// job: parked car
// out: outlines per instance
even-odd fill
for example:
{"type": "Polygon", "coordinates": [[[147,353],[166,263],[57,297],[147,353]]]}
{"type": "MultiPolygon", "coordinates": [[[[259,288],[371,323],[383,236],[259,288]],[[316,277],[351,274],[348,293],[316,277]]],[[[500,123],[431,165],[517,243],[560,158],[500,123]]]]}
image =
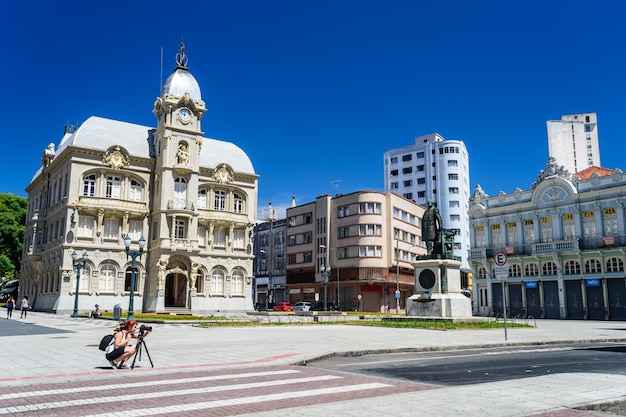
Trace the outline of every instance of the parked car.
{"type": "MultiPolygon", "coordinates": [[[[324,302],[322,301],[318,301],[312,306],[310,310],[315,311],[324,311],[324,302]]],[[[327,302],[327,306],[326,310],[331,311],[331,310],[335,310],[336,308],[332,302],[327,302]]]]}
{"type": "Polygon", "coordinates": [[[308,311],[311,309],[312,305],[310,302],[295,302],[297,303],[293,304],[293,311],[308,311]]]}
{"type": "Polygon", "coordinates": [[[293,306],[291,303],[285,302],[278,302],[273,308],[274,311],[292,311],[293,306]]]}

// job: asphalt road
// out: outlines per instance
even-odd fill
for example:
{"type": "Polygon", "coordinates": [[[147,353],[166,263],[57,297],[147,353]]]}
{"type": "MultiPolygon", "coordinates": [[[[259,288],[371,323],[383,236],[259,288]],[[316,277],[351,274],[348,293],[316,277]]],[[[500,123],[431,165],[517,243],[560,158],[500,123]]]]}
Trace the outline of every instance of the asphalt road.
{"type": "Polygon", "coordinates": [[[310,363],[309,366],[321,369],[334,370],[415,382],[449,386],[458,386],[501,381],[552,374],[577,372],[586,373],[600,373],[626,375],[626,345],[614,343],[597,344],[560,345],[536,347],[504,348],[438,352],[420,352],[371,355],[356,357],[336,357],[310,363]]]}

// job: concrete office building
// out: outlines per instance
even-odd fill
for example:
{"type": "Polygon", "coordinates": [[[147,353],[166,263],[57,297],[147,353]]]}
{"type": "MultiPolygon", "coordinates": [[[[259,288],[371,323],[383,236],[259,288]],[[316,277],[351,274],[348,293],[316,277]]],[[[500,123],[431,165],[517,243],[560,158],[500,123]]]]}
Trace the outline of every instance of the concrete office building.
{"type": "Polygon", "coordinates": [[[286,264],[288,300],[293,303],[300,301],[316,302],[323,301],[326,293],[327,305],[337,306],[342,310],[378,311],[389,303],[393,310],[396,306],[395,290],[400,290],[400,308],[404,310],[406,297],[413,295],[414,281],[412,262],[416,255],[425,254],[426,250],[421,238],[421,221],[425,208],[412,201],[391,192],[360,191],[344,195],[322,195],[312,202],[287,209],[286,264]],[[328,276],[323,275],[330,264],[331,270],[328,276]]]}
{"type": "Polygon", "coordinates": [[[429,199],[434,201],[442,216],[444,227],[455,231],[455,247],[454,254],[462,264],[462,272],[470,272],[467,256],[470,242],[468,211],[468,201],[470,196],[469,155],[463,142],[459,140],[447,140],[437,133],[416,137],[414,145],[388,150],[384,155],[384,164],[385,190],[396,193],[425,207],[429,199]]]}
{"type": "Polygon", "coordinates": [[[125,312],[133,298],[135,312],[185,312],[199,314],[248,311],[252,309],[253,254],[251,236],[257,210],[257,176],[247,155],[233,143],[203,137],[201,124],[206,108],[197,82],[188,69],[184,45],[181,41],[175,69],[165,82],[151,110],[156,118],[156,128],[92,116],[80,126],[67,128],[57,147],[53,143],[43,152],[42,165],[27,188],[28,206],[21,271],[20,293],[30,296],[34,309],[61,313],[90,311],[97,303],[104,312],[120,303],[125,312]],[[146,251],[134,260],[127,257],[123,240],[128,235],[132,241],[131,249],[138,251],[138,241],[143,237],[146,242],[146,251]],[[83,265],[82,254],[87,255],[82,270],[73,263],[72,255],[76,251],[79,263],[83,265]]]}
{"type": "Polygon", "coordinates": [[[565,169],[574,174],[592,166],[601,167],[597,118],[596,113],[581,113],[577,114],[563,115],[561,120],[547,120],[548,150],[549,156],[555,159],[558,165],[562,165],[565,169]]]}
{"type": "Polygon", "coordinates": [[[622,170],[590,167],[573,175],[551,156],[546,166],[540,173],[532,187],[526,190],[516,189],[511,193],[489,197],[478,185],[471,198],[469,211],[472,246],[469,257],[473,272],[473,302],[474,314],[482,315],[503,314],[505,305],[509,316],[531,316],[537,318],[613,320],[626,320],[625,287],[626,236],[625,229],[626,174],[622,170]],[[494,253],[502,251],[508,254],[508,276],[504,282],[494,277],[494,253]]]}

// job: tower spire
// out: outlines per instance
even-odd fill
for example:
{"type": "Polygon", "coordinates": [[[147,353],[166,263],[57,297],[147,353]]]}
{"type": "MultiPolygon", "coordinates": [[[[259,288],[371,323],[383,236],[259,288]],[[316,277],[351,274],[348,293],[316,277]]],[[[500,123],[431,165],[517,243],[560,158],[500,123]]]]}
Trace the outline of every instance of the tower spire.
{"type": "Polygon", "coordinates": [[[185,48],[184,39],[181,38],[181,39],[179,47],[179,51],[176,56],[176,60],[177,68],[187,69],[187,66],[188,58],[185,53],[185,48]]]}

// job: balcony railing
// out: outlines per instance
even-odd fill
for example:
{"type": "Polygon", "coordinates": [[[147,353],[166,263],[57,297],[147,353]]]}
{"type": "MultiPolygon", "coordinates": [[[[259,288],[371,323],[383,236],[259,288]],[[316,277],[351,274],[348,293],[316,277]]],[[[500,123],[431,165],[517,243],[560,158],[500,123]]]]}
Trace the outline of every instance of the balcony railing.
{"type": "Polygon", "coordinates": [[[582,250],[601,249],[606,249],[614,247],[622,247],[626,246],[626,235],[620,235],[618,236],[611,236],[596,238],[562,240],[558,241],[537,243],[526,245],[516,246],[500,247],[480,248],[470,249],[468,255],[469,259],[483,259],[492,258],[497,251],[504,251],[511,256],[524,256],[551,253],[557,253],[570,252],[582,250]]]}
{"type": "Polygon", "coordinates": [[[193,211],[194,209],[194,205],[192,201],[181,200],[177,199],[172,199],[174,200],[168,200],[167,207],[168,210],[188,210],[193,211]]]}

